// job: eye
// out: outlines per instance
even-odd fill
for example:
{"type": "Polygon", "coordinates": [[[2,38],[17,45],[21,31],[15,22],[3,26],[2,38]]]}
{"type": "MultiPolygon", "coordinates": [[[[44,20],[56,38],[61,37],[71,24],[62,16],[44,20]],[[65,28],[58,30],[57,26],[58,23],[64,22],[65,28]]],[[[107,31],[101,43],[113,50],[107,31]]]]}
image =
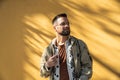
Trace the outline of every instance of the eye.
{"type": "Polygon", "coordinates": [[[59,25],[63,26],[66,25],[66,24],[67,23],[63,22],[59,25]]]}
{"type": "Polygon", "coordinates": [[[64,23],[66,22],[62,22],[60,25],[62,26],[69,25],[69,22],[64,23]]]}

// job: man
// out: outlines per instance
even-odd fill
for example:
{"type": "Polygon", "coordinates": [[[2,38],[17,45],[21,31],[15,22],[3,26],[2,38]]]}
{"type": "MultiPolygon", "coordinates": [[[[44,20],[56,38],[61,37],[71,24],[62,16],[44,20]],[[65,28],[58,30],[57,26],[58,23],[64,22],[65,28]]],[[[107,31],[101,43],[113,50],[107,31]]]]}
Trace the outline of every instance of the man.
{"type": "Polygon", "coordinates": [[[55,37],[46,49],[45,47],[45,49],[42,56],[41,60],[41,64],[40,71],[41,76],[46,77],[50,76],[50,80],[89,80],[91,78],[92,74],[92,60],[89,53],[88,49],[86,45],[83,41],[76,38],[72,36],[70,36],[70,25],[66,14],[64,13],[60,14],[57,14],[59,15],[55,16],[52,22],[54,29],[56,33],[56,39],[55,37]]]}

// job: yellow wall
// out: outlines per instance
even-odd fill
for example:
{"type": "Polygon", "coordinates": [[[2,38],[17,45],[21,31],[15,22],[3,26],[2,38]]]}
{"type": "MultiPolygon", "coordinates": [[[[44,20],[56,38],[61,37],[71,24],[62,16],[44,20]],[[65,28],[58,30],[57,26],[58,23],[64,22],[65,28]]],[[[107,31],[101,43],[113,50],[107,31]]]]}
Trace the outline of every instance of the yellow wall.
{"type": "Polygon", "coordinates": [[[71,23],[71,34],[85,41],[87,44],[92,55],[94,60],[93,68],[93,76],[91,80],[119,80],[120,74],[120,61],[119,63],[120,55],[120,8],[119,10],[120,2],[119,0],[0,0],[0,80],[44,80],[46,79],[40,77],[39,75],[40,57],[44,48],[46,47],[51,40],[51,39],[55,37],[55,34],[52,27],[51,23],[51,19],[57,14],[63,12],[67,13],[70,21],[71,23]]]}

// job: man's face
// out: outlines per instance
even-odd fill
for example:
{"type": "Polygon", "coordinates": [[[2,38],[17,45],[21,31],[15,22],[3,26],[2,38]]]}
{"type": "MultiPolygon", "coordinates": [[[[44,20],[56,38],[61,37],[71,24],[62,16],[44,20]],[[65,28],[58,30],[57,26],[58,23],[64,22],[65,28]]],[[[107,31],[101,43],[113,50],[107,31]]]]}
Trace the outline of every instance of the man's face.
{"type": "Polygon", "coordinates": [[[68,19],[65,17],[62,17],[58,18],[54,24],[55,26],[54,27],[57,33],[63,36],[67,36],[70,35],[70,27],[68,19]]]}

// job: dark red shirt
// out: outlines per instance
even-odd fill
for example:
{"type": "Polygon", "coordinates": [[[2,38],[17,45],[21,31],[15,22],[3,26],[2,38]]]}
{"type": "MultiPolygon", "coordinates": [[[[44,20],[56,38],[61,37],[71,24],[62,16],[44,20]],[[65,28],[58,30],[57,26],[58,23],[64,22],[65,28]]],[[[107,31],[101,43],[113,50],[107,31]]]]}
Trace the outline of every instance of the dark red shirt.
{"type": "Polygon", "coordinates": [[[66,54],[65,45],[61,45],[57,47],[59,48],[59,50],[60,64],[60,80],[69,80],[68,70],[67,69],[66,58],[66,54]]]}

